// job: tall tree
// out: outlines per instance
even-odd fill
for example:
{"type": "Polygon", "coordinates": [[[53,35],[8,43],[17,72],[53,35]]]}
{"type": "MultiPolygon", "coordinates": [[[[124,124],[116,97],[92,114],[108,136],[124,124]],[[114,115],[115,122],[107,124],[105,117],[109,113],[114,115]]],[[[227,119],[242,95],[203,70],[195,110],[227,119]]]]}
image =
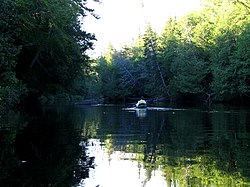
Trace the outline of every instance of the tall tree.
{"type": "Polygon", "coordinates": [[[102,56],[97,59],[97,65],[96,69],[97,73],[98,84],[100,84],[100,96],[107,97],[113,99],[114,99],[119,96],[118,95],[119,90],[118,86],[119,82],[118,73],[117,67],[113,60],[113,56],[116,51],[112,46],[112,45],[109,46],[109,50],[106,52],[106,56],[102,56]]]}
{"type": "Polygon", "coordinates": [[[178,23],[175,23],[170,20],[168,21],[166,26],[165,31],[162,36],[163,40],[162,46],[163,46],[162,56],[165,61],[166,66],[169,70],[170,77],[169,78],[169,87],[172,94],[177,95],[201,95],[205,93],[208,87],[205,81],[207,79],[208,69],[208,64],[206,60],[205,52],[198,42],[197,38],[198,38],[196,31],[201,19],[200,15],[196,13],[193,13],[181,18],[178,23]]]}
{"type": "MultiPolygon", "coordinates": [[[[214,1],[210,1],[215,4],[213,11],[217,11],[216,24],[215,34],[213,39],[215,44],[211,49],[211,57],[212,63],[211,67],[214,78],[212,86],[214,90],[217,94],[217,99],[222,100],[229,100],[237,98],[242,93],[239,89],[239,85],[242,85],[243,80],[247,80],[241,76],[242,70],[239,70],[243,67],[244,71],[249,72],[245,68],[248,66],[241,66],[242,59],[239,55],[235,56],[235,54],[239,45],[240,47],[243,40],[239,39],[244,29],[246,32],[245,25],[249,25],[249,10],[244,6],[241,3],[229,1],[224,1],[216,5],[214,1]]],[[[246,86],[240,87],[242,88],[246,86]]]]}
{"type": "Polygon", "coordinates": [[[37,96],[44,94],[55,94],[59,92],[67,92],[76,93],[82,91],[78,83],[83,78],[84,70],[88,67],[89,57],[85,54],[86,50],[92,48],[92,40],[95,40],[94,35],[82,30],[81,23],[81,19],[85,17],[89,11],[90,14],[94,11],[86,7],[86,1],[76,0],[56,0],[52,2],[48,0],[41,1],[25,0],[16,0],[19,25],[21,31],[20,36],[16,42],[22,48],[17,60],[17,77],[26,83],[30,91],[37,96]]]}
{"type": "Polygon", "coordinates": [[[160,97],[163,93],[164,94],[168,93],[168,88],[162,73],[161,66],[158,55],[158,38],[157,34],[153,30],[150,24],[149,24],[145,32],[143,37],[144,43],[144,58],[147,68],[147,76],[148,82],[146,83],[147,89],[148,94],[158,95],[158,93],[160,97]]]}
{"type": "MultiPolygon", "coordinates": [[[[177,22],[176,18],[169,18],[166,23],[164,28],[160,36],[159,41],[159,59],[161,62],[162,63],[161,68],[163,75],[165,81],[168,86],[170,81],[171,80],[173,75],[171,71],[171,66],[174,61],[178,55],[177,52],[178,46],[179,40],[178,42],[177,26],[177,22]]],[[[168,87],[168,95],[171,95],[171,91],[168,87]]]]}

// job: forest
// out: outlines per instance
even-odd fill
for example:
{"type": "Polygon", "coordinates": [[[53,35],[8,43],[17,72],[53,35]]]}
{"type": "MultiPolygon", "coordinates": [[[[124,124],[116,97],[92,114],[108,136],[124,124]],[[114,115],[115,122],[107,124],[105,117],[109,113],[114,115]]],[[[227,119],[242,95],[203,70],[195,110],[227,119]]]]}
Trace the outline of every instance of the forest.
{"type": "Polygon", "coordinates": [[[203,10],[194,12],[180,18],[169,18],[166,22],[165,27],[161,33],[157,34],[149,23],[144,34],[138,37],[134,44],[119,50],[115,49],[110,46],[106,54],[97,59],[95,67],[89,88],[91,94],[101,95],[116,98],[138,97],[143,96],[163,99],[169,101],[183,100],[204,101],[232,102],[243,103],[249,101],[250,91],[250,53],[249,49],[250,43],[250,6],[249,1],[241,0],[207,0],[203,2],[203,10]]]}
{"type": "Polygon", "coordinates": [[[187,100],[212,102],[211,101],[223,102],[250,103],[250,4],[248,0],[206,0],[202,2],[203,10],[192,12],[180,18],[169,18],[166,22],[165,27],[159,35],[148,23],[146,31],[138,37],[132,45],[117,49],[109,45],[106,54],[94,59],[89,57],[87,51],[94,48],[95,35],[84,30],[82,19],[87,16],[94,16],[98,20],[100,15],[96,15],[94,10],[87,6],[87,0],[54,0],[52,4],[50,0],[6,0],[0,3],[0,107],[1,113],[16,107],[32,103],[53,103],[59,100],[72,102],[88,98],[106,98],[113,101],[124,100],[141,96],[169,101],[183,101],[187,100]]]}

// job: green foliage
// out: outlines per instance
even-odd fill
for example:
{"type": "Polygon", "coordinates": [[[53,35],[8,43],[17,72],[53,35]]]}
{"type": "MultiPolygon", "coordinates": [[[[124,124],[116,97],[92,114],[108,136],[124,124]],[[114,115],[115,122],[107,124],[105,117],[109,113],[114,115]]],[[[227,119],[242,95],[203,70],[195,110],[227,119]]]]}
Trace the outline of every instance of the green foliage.
{"type": "MultiPolygon", "coordinates": [[[[177,20],[177,18],[169,18],[162,33],[158,35],[149,24],[144,34],[139,36],[137,40],[133,45],[125,47],[119,51],[113,50],[113,53],[105,56],[101,59],[97,59],[97,63],[100,68],[96,71],[98,76],[107,79],[107,71],[111,73],[112,80],[98,81],[100,87],[104,86],[106,90],[112,90],[112,97],[122,97],[144,95],[154,97],[163,97],[169,99],[178,98],[187,95],[192,95],[194,99],[198,96],[204,99],[210,99],[215,95],[214,99],[221,101],[229,101],[241,98],[243,100],[249,100],[250,69],[249,66],[250,52],[248,48],[250,40],[249,28],[250,20],[250,15],[249,3],[244,0],[207,0],[203,2],[204,10],[193,12],[177,20]],[[107,59],[107,65],[102,64],[102,59],[107,59]]],[[[105,91],[106,95],[109,92],[105,91]]]]}
{"type": "Polygon", "coordinates": [[[85,2],[81,4],[81,1],[71,1],[67,0],[63,1],[55,1],[51,4],[50,1],[42,1],[38,3],[28,0],[25,1],[21,0],[17,1],[19,14],[20,14],[20,24],[22,32],[20,37],[21,39],[20,44],[23,48],[19,56],[17,67],[18,77],[31,87],[42,93],[44,90],[49,92],[52,94],[58,91],[71,91],[78,88],[73,88],[75,82],[85,73],[80,69],[85,69],[88,65],[88,57],[84,54],[86,50],[92,47],[92,41],[94,36],[81,30],[79,16],[85,17],[86,12],[85,2]],[[49,83],[49,87],[45,86],[49,83]],[[27,12],[30,14],[23,14],[27,12]]]}
{"type": "Polygon", "coordinates": [[[164,93],[164,89],[166,89],[165,82],[164,78],[163,80],[159,59],[158,54],[158,38],[157,34],[153,30],[149,24],[143,36],[144,46],[143,44],[144,59],[146,70],[147,75],[145,87],[145,91],[147,95],[158,95],[158,93],[164,93]]]}
{"type": "Polygon", "coordinates": [[[226,101],[234,99],[238,97],[246,97],[249,93],[249,81],[249,68],[245,60],[242,60],[244,54],[247,54],[244,51],[247,49],[244,43],[248,41],[247,33],[245,36],[244,30],[249,32],[249,27],[245,27],[245,24],[249,25],[248,11],[242,4],[237,2],[233,3],[229,1],[222,3],[227,3],[227,6],[220,5],[221,9],[218,9],[218,13],[221,14],[217,18],[214,41],[215,45],[211,46],[210,53],[211,59],[213,63],[211,67],[214,78],[212,85],[214,91],[217,93],[216,98],[219,100],[226,100],[226,101]],[[244,47],[243,51],[239,53],[242,49],[242,44],[244,47]],[[245,37],[243,42],[243,37],[245,37]]]}
{"type": "Polygon", "coordinates": [[[95,38],[93,34],[88,33],[81,28],[81,20],[88,14],[95,16],[93,10],[86,7],[87,1],[77,0],[56,0],[52,2],[49,0],[40,1],[26,0],[19,0],[13,1],[7,0],[0,4],[0,32],[0,82],[1,93],[0,97],[2,101],[0,106],[4,108],[7,106],[13,107],[16,103],[19,103],[22,95],[27,93],[36,97],[43,95],[59,95],[63,93],[77,95],[85,93],[84,82],[84,78],[87,74],[90,62],[89,57],[85,54],[86,50],[90,49],[94,46],[92,42],[95,38]]]}
{"type": "Polygon", "coordinates": [[[15,19],[16,10],[15,12],[15,2],[8,0],[0,3],[0,18],[1,16],[0,25],[0,113],[3,113],[10,109],[14,106],[20,103],[21,97],[26,94],[26,89],[22,82],[16,78],[16,74],[15,70],[16,64],[16,57],[20,50],[20,47],[14,45],[15,40],[19,35],[19,30],[17,26],[17,22],[15,19]]]}
{"type": "MultiPolygon", "coordinates": [[[[98,81],[100,85],[100,91],[102,95],[102,96],[107,97],[115,98],[117,94],[117,90],[116,87],[118,84],[117,70],[115,65],[111,64],[112,63],[108,61],[110,60],[105,58],[106,57],[101,57],[99,61],[99,63],[97,67],[98,79],[98,81]]],[[[110,55],[112,56],[113,51],[109,51],[110,55]]]]}
{"type": "Polygon", "coordinates": [[[192,61],[177,59],[181,61],[176,61],[172,64],[171,69],[171,70],[174,75],[170,82],[171,89],[174,93],[195,94],[203,94],[205,90],[204,91],[203,83],[207,73],[207,64],[201,61],[192,61]]]}
{"type": "Polygon", "coordinates": [[[249,100],[250,70],[249,66],[250,52],[248,48],[250,41],[249,27],[250,21],[250,15],[249,3],[244,0],[207,0],[203,2],[204,10],[197,12],[193,12],[179,19],[173,18],[167,20],[163,33],[157,34],[149,24],[144,34],[140,35],[134,44],[125,47],[119,51],[114,49],[110,46],[108,53],[92,62],[84,52],[93,47],[92,41],[95,39],[94,35],[82,30],[81,21],[88,13],[95,16],[94,11],[86,6],[87,1],[77,0],[57,0],[52,3],[48,0],[41,1],[21,0],[12,1],[8,0],[0,4],[1,13],[0,28],[0,88],[1,108],[11,107],[20,102],[27,93],[37,97],[42,96],[40,101],[53,100],[58,96],[59,100],[63,98],[67,100],[71,95],[91,97],[99,97],[122,98],[141,95],[171,99],[183,95],[190,94],[194,96],[205,96],[209,94],[216,94],[216,100],[227,101],[240,98],[249,100]]]}

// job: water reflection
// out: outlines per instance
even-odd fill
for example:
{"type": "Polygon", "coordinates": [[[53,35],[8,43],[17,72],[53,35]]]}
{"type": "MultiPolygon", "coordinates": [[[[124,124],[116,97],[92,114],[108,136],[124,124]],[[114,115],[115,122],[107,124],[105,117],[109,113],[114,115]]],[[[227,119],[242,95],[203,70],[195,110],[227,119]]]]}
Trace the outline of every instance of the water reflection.
{"type": "Polygon", "coordinates": [[[104,115],[97,119],[99,126],[94,141],[100,141],[100,143],[89,149],[96,149],[99,151],[93,153],[96,159],[96,168],[91,171],[91,177],[85,180],[84,186],[91,186],[95,185],[106,186],[129,186],[131,181],[136,186],[249,186],[249,168],[250,164],[249,159],[249,120],[247,117],[249,110],[229,109],[233,111],[225,111],[224,108],[210,112],[195,109],[170,111],[147,111],[147,115],[142,120],[135,117],[133,113],[129,111],[123,111],[123,112],[102,108],[104,115]]]}
{"type": "Polygon", "coordinates": [[[95,156],[96,169],[90,170],[90,178],[83,180],[80,186],[119,186],[123,187],[132,186],[145,186],[145,184],[152,184],[155,186],[166,186],[166,182],[162,177],[163,173],[159,169],[154,171],[154,178],[148,179],[146,173],[147,172],[143,167],[142,155],[130,152],[125,152],[121,150],[112,150],[111,153],[109,149],[112,147],[107,148],[106,145],[112,143],[107,140],[103,146],[101,140],[94,139],[90,139],[88,149],[89,154],[95,156]]]}
{"type": "Polygon", "coordinates": [[[147,109],[136,109],[136,113],[137,117],[141,118],[145,118],[147,114],[147,109]]]}
{"type": "Polygon", "coordinates": [[[73,124],[78,119],[80,123],[83,118],[78,118],[79,113],[69,110],[69,108],[45,108],[47,109],[37,111],[28,115],[27,114],[17,117],[15,121],[9,122],[15,115],[2,119],[0,133],[3,138],[1,141],[1,154],[0,186],[73,186],[80,183],[79,182],[84,178],[88,177],[88,168],[92,167],[92,163],[85,160],[90,159],[85,153],[85,146],[79,146],[79,142],[81,141],[81,131],[77,128],[79,124],[73,124]]]}
{"type": "Polygon", "coordinates": [[[193,186],[250,186],[250,128],[249,109],[245,108],[219,107],[209,112],[198,109],[174,110],[176,111],[165,110],[157,111],[149,110],[141,116],[134,112],[123,110],[121,106],[91,106],[87,107],[45,107],[31,114],[22,115],[16,114],[0,119],[0,144],[1,148],[0,153],[0,186],[83,186],[87,187],[138,186],[176,186],[180,187],[193,186]]]}

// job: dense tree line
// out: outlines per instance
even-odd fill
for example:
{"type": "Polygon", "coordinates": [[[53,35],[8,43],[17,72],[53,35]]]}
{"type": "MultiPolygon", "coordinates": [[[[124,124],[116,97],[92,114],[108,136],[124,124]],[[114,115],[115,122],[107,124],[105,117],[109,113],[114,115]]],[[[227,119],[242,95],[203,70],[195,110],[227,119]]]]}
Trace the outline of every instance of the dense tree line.
{"type": "Polygon", "coordinates": [[[23,0],[7,0],[0,3],[0,102],[0,110],[3,111],[16,105],[25,100],[39,99],[44,102],[53,101],[54,98],[66,100],[72,99],[71,95],[94,97],[108,97],[114,99],[123,99],[129,97],[138,97],[142,95],[150,97],[164,98],[168,100],[183,99],[204,99],[209,102],[211,98],[221,101],[229,101],[236,100],[249,101],[250,91],[250,53],[248,49],[250,42],[250,6],[248,0],[205,0],[201,11],[191,13],[181,18],[169,18],[161,34],[156,33],[149,24],[145,33],[138,37],[135,43],[117,51],[111,46],[105,55],[95,59],[95,63],[84,53],[93,47],[94,35],[86,32],[81,27],[81,19],[88,14],[95,16],[94,11],[86,6],[87,0],[56,0],[52,3],[48,0],[41,1],[23,0]]]}
{"type": "Polygon", "coordinates": [[[46,100],[55,95],[65,98],[71,95],[79,95],[84,93],[84,86],[83,82],[89,66],[90,60],[85,52],[93,47],[93,41],[95,38],[93,34],[88,33],[81,28],[81,21],[85,16],[90,15],[97,17],[92,9],[87,7],[87,0],[56,0],[52,1],[48,0],[37,1],[29,0],[6,0],[0,2],[0,98],[0,110],[2,111],[11,108],[24,100],[33,100],[39,98],[46,100]]]}
{"type": "Polygon", "coordinates": [[[203,2],[204,8],[200,11],[196,11],[180,18],[169,18],[162,33],[158,34],[148,25],[147,29],[143,35],[139,36],[136,42],[130,46],[125,46],[122,50],[117,50],[111,47],[106,54],[100,57],[96,61],[96,68],[92,76],[89,80],[89,94],[93,96],[107,96],[113,98],[123,98],[142,95],[146,96],[164,98],[168,100],[179,99],[197,99],[206,100],[210,102],[212,98],[218,101],[249,101],[250,93],[250,53],[249,49],[250,43],[250,3],[246,0],[207,0],[203,2]]]}

